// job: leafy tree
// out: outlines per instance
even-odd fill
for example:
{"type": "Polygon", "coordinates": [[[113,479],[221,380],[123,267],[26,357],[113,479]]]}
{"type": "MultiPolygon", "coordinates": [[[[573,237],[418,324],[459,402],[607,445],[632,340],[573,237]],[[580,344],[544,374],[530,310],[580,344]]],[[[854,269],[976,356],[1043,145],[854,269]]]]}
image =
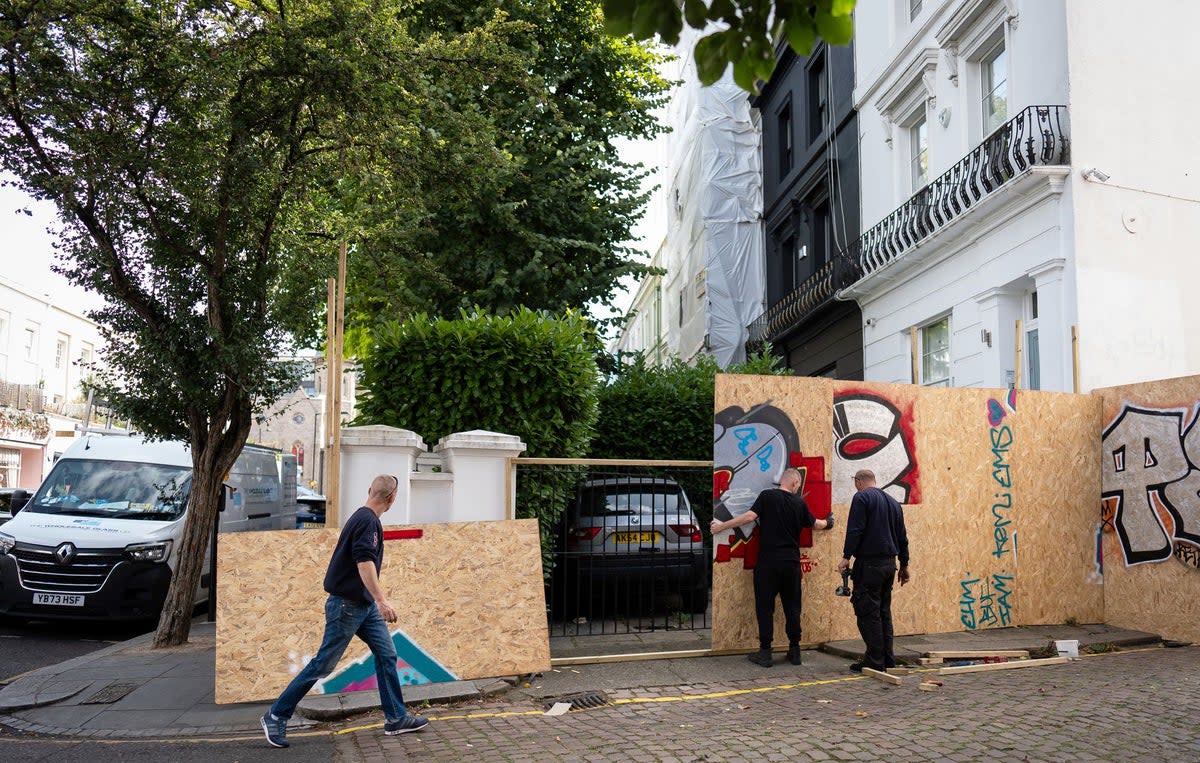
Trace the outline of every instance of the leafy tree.
{"type": "MultiPolygon", "coordinates": [[[[467,33],[418,42],[408,35],[391,0],[188,0],[11,0],[0,7],[0,164],[27,193],[56,203],[63,225],[60,273],[104,296],[107,305],[94,315],[109,345],[97,382],[108,401],[149,436],[189,442],[193,461],[191,503],[172,583],[155,638],[156,647],[185,642],[208,535],[215,522],[221,482],[245,444],[254,411],[281,395],[290,380],[285,369],[271,361],[287,343],[272,295],[281,275],[280,227],[297,221],[297,205],[338,185],[338,167],[385,169],[376,176],[347,171],[341,199],[363,198],[367,181],[403,187],[439,159],[437,134],[463,132],[472,126],[471,116],[445,105],[445,96],[486,90],[494,73],[513,64],[498,41],[513,28],[501,18],[467,33]]],[[[319,219],[312,224],[328,230],[337,226],[319,219]]]]}
{"type": "MultiPolygon", "coordinates": [[[[486,92],[457,95],[446,102],[477,117],[471,134],[448,136],[443,177],[419,187],[384,190],[410,194],[348,214],[360,228],[349,263],[347,308],[349,331],[418,312],[450,318],[475,307],[498,315],[520,307],[559,313],[607,301],[622,276],[645,272],[625,243],[648,198],[639,188],[645,171],[620,159],[615,140],[652,136],[663,130],[651,113],[670,85],[656,72],[661,56],[633,40],[606,35],[597,0],[424,0],[404,4],[405,20],[414,36],[451,36],[476,28],[501,11],[520,31],[505,39],[510,51],[526,68],[498,78],[486,92]],[[462,140],[491,142],[496,159],[470,164],[454,161],[454,153],[462,140]]],[[[319,252],[295,250],[295,278],[287,279],[299,335],[314,336],[324,328],[311,307],[324,301],[322,275],[332,274],[332,245],[319,252]]]]}
{"type": "Polygon", "coordinates": [[[769,80],[775,65],[775,41],[783,36],[798,55],[807,56],[819,38],[833,44],[846,45],[853,36],[853,11],[857,0],[713,0],[707,3],[701,0],[604,0],[606,27],[615,35],[631,34],[639,40],[659,35],[667,44],[677,45],[684,22],[696,30],[712,29],[697,43],[694,54],[700,81],[707,85],[717,82],[732,62],[734,81],[745,90],[758,93],[758,83],[769,80]]]}

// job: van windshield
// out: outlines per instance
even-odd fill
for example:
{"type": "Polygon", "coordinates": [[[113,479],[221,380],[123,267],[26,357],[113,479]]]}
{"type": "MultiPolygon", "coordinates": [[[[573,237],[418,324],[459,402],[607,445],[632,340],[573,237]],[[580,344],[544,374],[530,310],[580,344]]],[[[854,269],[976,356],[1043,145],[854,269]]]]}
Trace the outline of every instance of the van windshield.
{"type": "Polygon", "coordinates": [[[119,461],[79,460],[59,460],[25,510],[30,512],[59,515],[171,521],[179,518],[185,511],[190,490],[191,470],[183,467],[119,461]]]}

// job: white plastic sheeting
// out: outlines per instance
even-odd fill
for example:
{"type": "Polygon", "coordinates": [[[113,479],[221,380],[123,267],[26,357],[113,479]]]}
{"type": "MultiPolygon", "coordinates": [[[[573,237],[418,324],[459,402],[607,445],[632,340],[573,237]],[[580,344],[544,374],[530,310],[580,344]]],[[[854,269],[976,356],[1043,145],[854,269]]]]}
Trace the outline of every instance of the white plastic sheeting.
{"type": "Polygon", "coordinates": [[[671,163],[666,262],[673,293],[679,298],[678,320],[670,322],[673,335],[667,342],[686,359],[706,350],[724,367],[744,359],[748,325],[763,311],[765,288],[762,218],[762,175],[759,123],[745,92],[736,86],[728,75],[713,86],[703,87],[695,80],[694,66],[688,66],[671,110],[673,153],[671,163]]]}

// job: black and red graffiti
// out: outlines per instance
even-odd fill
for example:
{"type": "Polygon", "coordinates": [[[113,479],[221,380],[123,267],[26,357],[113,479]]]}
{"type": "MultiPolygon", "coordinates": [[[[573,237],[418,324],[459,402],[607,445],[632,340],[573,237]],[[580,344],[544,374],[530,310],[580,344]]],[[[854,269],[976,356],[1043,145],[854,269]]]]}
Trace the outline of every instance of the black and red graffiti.
{"type": "MultiPolygon", "coordinates": [[[[1102,515],[1106,530],[1117,533],[1127,565],[1164,561],[1172,557],[1180,545],[1200,548],[1200,444],[1200,408],[1154,408],[1125,404],[1103,433],[1102,466],[1102,515]]],[[[1185,553],[1177,556],[1182,560],[1190,554],[1185,553]]]]}
{"type": "MultiPolygon", "coordinates": [[[[734,405],[715,414],[714,426],[714,517],[725,521],[748,510],[761,491],[778,485],[785,469],[791,467],[800,470],[802,481],[800,492],[815,517],[822,518],[828,515],[831,505],[830,482],[826,480],[824,458],[804,456],[801,451],[797,431],[791,419],[782,411],[767,401],[746,409],[734,405]]],[[[747,569],[753,569],[757,553],[756,525],[752,523],[729,531],[726,538],[714,538],[715,562],[727,562],[740,557],[747,569]]],[[[811,530],[806,529],[801,533],[800,546],[812,547],[811,530]]]]}

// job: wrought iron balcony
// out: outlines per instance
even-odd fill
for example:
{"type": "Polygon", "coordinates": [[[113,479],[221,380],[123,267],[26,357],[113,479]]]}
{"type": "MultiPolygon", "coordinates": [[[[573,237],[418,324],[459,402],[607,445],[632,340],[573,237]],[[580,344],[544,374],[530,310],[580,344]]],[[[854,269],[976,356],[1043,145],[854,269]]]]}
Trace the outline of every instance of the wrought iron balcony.
{"type": "Polygon", "coordinates": [[[802,282],[800,286],[779,300],[749,326],[748,346],[754,348],[778,338],[820,307],[831,301],[838,290],[845,288],[861,277],[851,262],[839,254],[802,282]]]}
{"type": "Polygon", "coordinates": [[[1066,106],[1030,106],[997,129],[966,156],[866,232],[843,252],[866,277],[957,218],[1031,167],[1069,164],[1069,121],[1066,106]]]}
{"type": "Polygon", "coordinates": [[[1066,106],[1031,106],[1023,110],[991,134],[971,152],[836,255],[833,259],[769,309],[749,326],[749,346],[757,346],[775,340],[834,298],[837,293],[881,268],[955,220],[1033,166],[1069,165],[1069,120],[1066,106]]]}

